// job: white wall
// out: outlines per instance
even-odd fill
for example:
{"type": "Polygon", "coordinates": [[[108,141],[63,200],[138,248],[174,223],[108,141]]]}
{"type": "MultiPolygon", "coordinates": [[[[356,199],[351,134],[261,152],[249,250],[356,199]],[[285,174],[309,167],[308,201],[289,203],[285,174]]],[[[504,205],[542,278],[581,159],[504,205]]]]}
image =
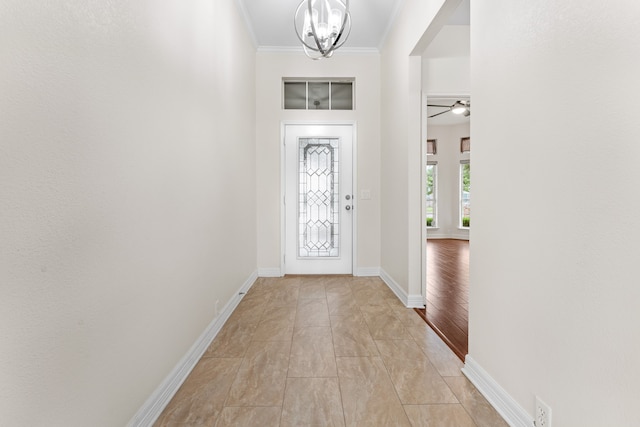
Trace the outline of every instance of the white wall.
{"type": "Polygon", "coordinates": [[[460,153],[460,138],[470,137],[470,122],[462,124],[445,126],[441,125],[433,125],[428,127],[427,132],[428,139],[437,139],[437,154],[428,156],[427,160],[437,162],[437,227],[428,228],[427,233],[428,238],[452,238],[469,240],[469,230],[460,228],[459,220],[460,212],[459,206],[460,184],[460,160],[469,160],[469,153],[460,153]]]}
{"type": "Polygon", "coordinates": [[[464,57],[462,58],[438,58],[424,59],[423,68],[423,73],[426,77],[423,89],[426,94],[468,94],[470,91],[470,57],[464,57]]]}
{"type": "Polygon", "coordinates": [[[232,0],[110,2],[10,0],[0,3],[0,237],[0,425],[109,426],[125,425],[215,316],[215,301],[222,307],[255,269],[255,52],[232,0]]]}
{"type": "Polygon", "coordinates": [[[280,53],[258,52],[257,60],[256,85],[257,89],[256,108],[256,149],[257,153],[258,263],[260,271],[279,271],[282,251],[280,244],[281,231],[280,227],[282,202],[281,187],[281,125],[283,121],[355,121],[357,129],[357,181],[358,189],[357,224],[358,230],[356,246],[357,254],[357,265],[359,269],[376,269],[380,267],[380,60],[379,54],[359,55],[344,55],[338,52],[329,60],[313,61],[300,53],[280,53]],[[335,78],[348,77],[355,78],[355,109],[351,111],[283,110],[282,105],[282,81],[283,77],[312,78],[335,78]],[[362,200],[359,196],[362,189],[370,190],[372,199],[362,200]]]}
{"type": "Polygon", "coordinates": [[[473,121],[471,131],[473,142],[473,226],[471,230],[469,354],[531,415],[537,394],[553,408],[553,426],[640,426],[637,404],[640,394],[640,322],[638,272],[640,229],[637,224],[640,205],[638,194],[640,147],[640,104],[633,102],[639,95],[640,56],[639,3],[629,2],[504,0],[495,2],[471,2],[473,121]]]}
{"type": "Polygon", "coordinates": [[[424,167],[421,160],[421,76],[421,56],[409,56],[421,40],[427,28],[440,9],[445,0],[427,2],[416,0],[406,0],[403,4],[382,49],[381,60],[381,197],[381,213],[382,269],[409,296],[421,294],[422,237],[420,231],[423,222],[422,209],[421,171],[424,167]]]}
{"type": "Polygon", "coordinates": [[[470,90],[470,25],[445,25],[438,33],[423,54],[422,83],[424,92],[428,94],[449,95],[469,94],[470,90]]]}

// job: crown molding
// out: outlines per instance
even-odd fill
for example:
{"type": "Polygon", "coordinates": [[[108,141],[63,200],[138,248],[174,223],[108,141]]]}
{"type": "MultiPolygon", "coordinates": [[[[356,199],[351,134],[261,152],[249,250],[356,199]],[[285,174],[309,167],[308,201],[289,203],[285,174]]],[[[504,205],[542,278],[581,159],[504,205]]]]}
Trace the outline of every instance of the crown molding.
{"type": "MultiPolygon", "coordinates": [[[[298,54],[304,55],[304,52],[301,46],[257,46],[257,53],[275,53],[298,54]]],[[[356,55],[379,55],[380,53],[379,49],[375,48],[348,48],[342,47],[334,52],[333,56],[356,55]]]]}

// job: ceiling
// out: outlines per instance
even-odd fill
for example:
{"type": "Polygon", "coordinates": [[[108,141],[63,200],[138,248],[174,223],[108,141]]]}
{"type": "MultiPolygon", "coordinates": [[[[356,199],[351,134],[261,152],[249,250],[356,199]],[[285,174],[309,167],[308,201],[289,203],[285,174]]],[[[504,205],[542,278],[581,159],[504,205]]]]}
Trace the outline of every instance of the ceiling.
{"type": "MultiPolygon", "coordinates": [[[[300,0],[237,0],[244,14],[257,47],[262,50],[283,50],[300,49],[300,45],[293,28],[293,17],[300,0]]],[[[351,0],[350,5],[352,24],[352,31],[341,51],[357,51],[378,50],[383,42],[390,27],[400,7],[404,0],[351,0]]],[[[449,25],[469,25],[469,0],[463,0],[461,5],[449,20],[449,25]]]]}
{"type": "MultiPolygon", "coordinates": [[[[291,50],[302,50],[293,25],[294,13],[301,0],[237,0],[243,13],[252,36],[258,49],[266,51],[291,50]]],[[[350,7],[352,22],[352,31],[341,51],[377,51],[381,46],[404,0],[350,0],[350,7]]],[[[468,36],[465,44],[460,41],[460,31],[450,30],[445,26],[424,54],[430,57],[435,57],[468,55],[468,36]]],[[[460,5],[447,22],[447,26],[470,25],[470,0],[462,0],[460,5]]],[[[449,125],[469,122],[469,117],[459,116],[448,113],[429,120],[430,125],[449,125]]],[[[457,99],[443,98],[445,99],[429,99],[429,103],[452,105],[457,99]]],[[[427,113],[432,114],[443,110],[429,108],[427,113]]]]}

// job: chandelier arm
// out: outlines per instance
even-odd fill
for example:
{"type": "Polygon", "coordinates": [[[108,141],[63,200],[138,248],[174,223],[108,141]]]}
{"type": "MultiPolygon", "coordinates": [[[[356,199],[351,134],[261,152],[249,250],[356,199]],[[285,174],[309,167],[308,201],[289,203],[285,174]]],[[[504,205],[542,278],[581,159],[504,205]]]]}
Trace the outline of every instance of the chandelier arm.
{"type": "Polygon", "coordinates": [[[306,0],[302,0],[298,6],[294,15],[294,28],[298,39],[303,45],[303,47],[305,47],[311,50],[317,51],[317,48],[314,47],[309,45],[300,35],[303,32],[299,30],[298,25],[296,19],[300,10],[303,6],[306,0]]]}
{"type": "Polygon", "coordinates": [[[341,30],[333,43],[334,49],[336,49],[340,47],[345,43],[347,39],[350,34],[351,29],[351,25],[350,14],[347,12],[345,15],[343,23],[341,30]],[[347,33],[340,44],[339,42],[344,32],[347,27],[347,21],[348,23],[348,29],[347,33]]]}
{"type": "MultiPolygon", "coordinates": [[[[310,48],[309,50],[306,46],[307,45],[303,45],[303,50],[306,56],[311,59],[314,60],[319,60],[323,58],[325,57],[321,55],[314,56],[311,52],[310,54],[310,48]]],[[[318,52],[316,51],[311,51],[312,52],[318,52]]]]}
{"type": "Polygon", "coordinates": [[[298,28],[297,18],[300,10],[304,3],[304,0],[297,6],[293,19],[294,25],[294,29],[297,37],[301,43],[305,44],[304,40],[300,37],[301,32],[298,28]]]}
{"type": "Polygon", "coordinates": [[[310,18],[311,16],[310,21],[312,32],[313,37],[316,43],[317,49],[317,51],[321,53],[323,57],[324,55],[325,57],[326,53],[322,47],[318,37],[317,34],[317,30],[314,23],[313,15],[312,2],[311,0],[307,0],[308,10],[308,11],[310,18]]]}
{"type": "Polygon", "coordinates": [[[349,0],[345,0],[345,3],[340,0],[336,0],[342,4],[345,10],[342,24],[341,29],[334,43],[337,48],[341,46],[345,43],[350,33],[351,29],[351,22],[349,6],[349,0]],[[347,27],[348,22],[348,31],[343,40],[342,43],[338,44],[341,37],[347,27]]]}

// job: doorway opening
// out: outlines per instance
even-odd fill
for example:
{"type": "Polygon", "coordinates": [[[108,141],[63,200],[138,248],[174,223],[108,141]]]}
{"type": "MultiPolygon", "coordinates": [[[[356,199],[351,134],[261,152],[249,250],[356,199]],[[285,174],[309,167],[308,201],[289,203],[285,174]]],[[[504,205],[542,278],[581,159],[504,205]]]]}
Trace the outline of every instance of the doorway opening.
{"type": "Polygon", "coordinates": [[[441,14],[424,34],[421,54],[422,126],[421,186],[422,208],[422,294],[426,308],[417,310],[428,323],[463,361],[468,351],[468,333],[460,340],[445,329],[445,323],[454,324],[453,319],[461,320],[459,330],[468,331],[468,288],[469,240],[470,219],[463,219],[465,210],[470,211],[470,191],[464,192],[462,186],[466,175],[470,178],[470,159],[468,150],[461,152],[462,138],[470,143],[471,89],[470,56],[470,0],[445,0],[441,14]],[[438,262],[437,245],[443,244],[448,243],[462,243],[467,246],[452,255],[451,249],[438,251],[445,253],[443,261],[438,262]],[[466,277],[462,283],[465,290],[456,289],[457,278],[466,277]],[[464,309],[464,313],[456,315],[450,305],[464,309]],[[433,280],[438,280],[442,285],[437,287],[433,280]],[[437,299],[441,296],[454,298],[437,299]],[[456,345],[460,341],[465,345],[456,345]]]}
{"type": "Polygon", "coordinates": [[[424,158],[423,192],[425,199],[424,217],[425,225],[423,261],[425,270],[423,294],[425,298],[425,309],[418,311],[427,322],[441,337],[460,359],[464,360],[468,350],[469,238],[471,208],[470,141],[470,99],[468,95],[438,96],[424,96],[423,102],[427,106],[423,119],[426,124],[427,143],[424,158]],[[451,112],[451,105],[465,105],[467,114],[455,114],[451,112]]]}

